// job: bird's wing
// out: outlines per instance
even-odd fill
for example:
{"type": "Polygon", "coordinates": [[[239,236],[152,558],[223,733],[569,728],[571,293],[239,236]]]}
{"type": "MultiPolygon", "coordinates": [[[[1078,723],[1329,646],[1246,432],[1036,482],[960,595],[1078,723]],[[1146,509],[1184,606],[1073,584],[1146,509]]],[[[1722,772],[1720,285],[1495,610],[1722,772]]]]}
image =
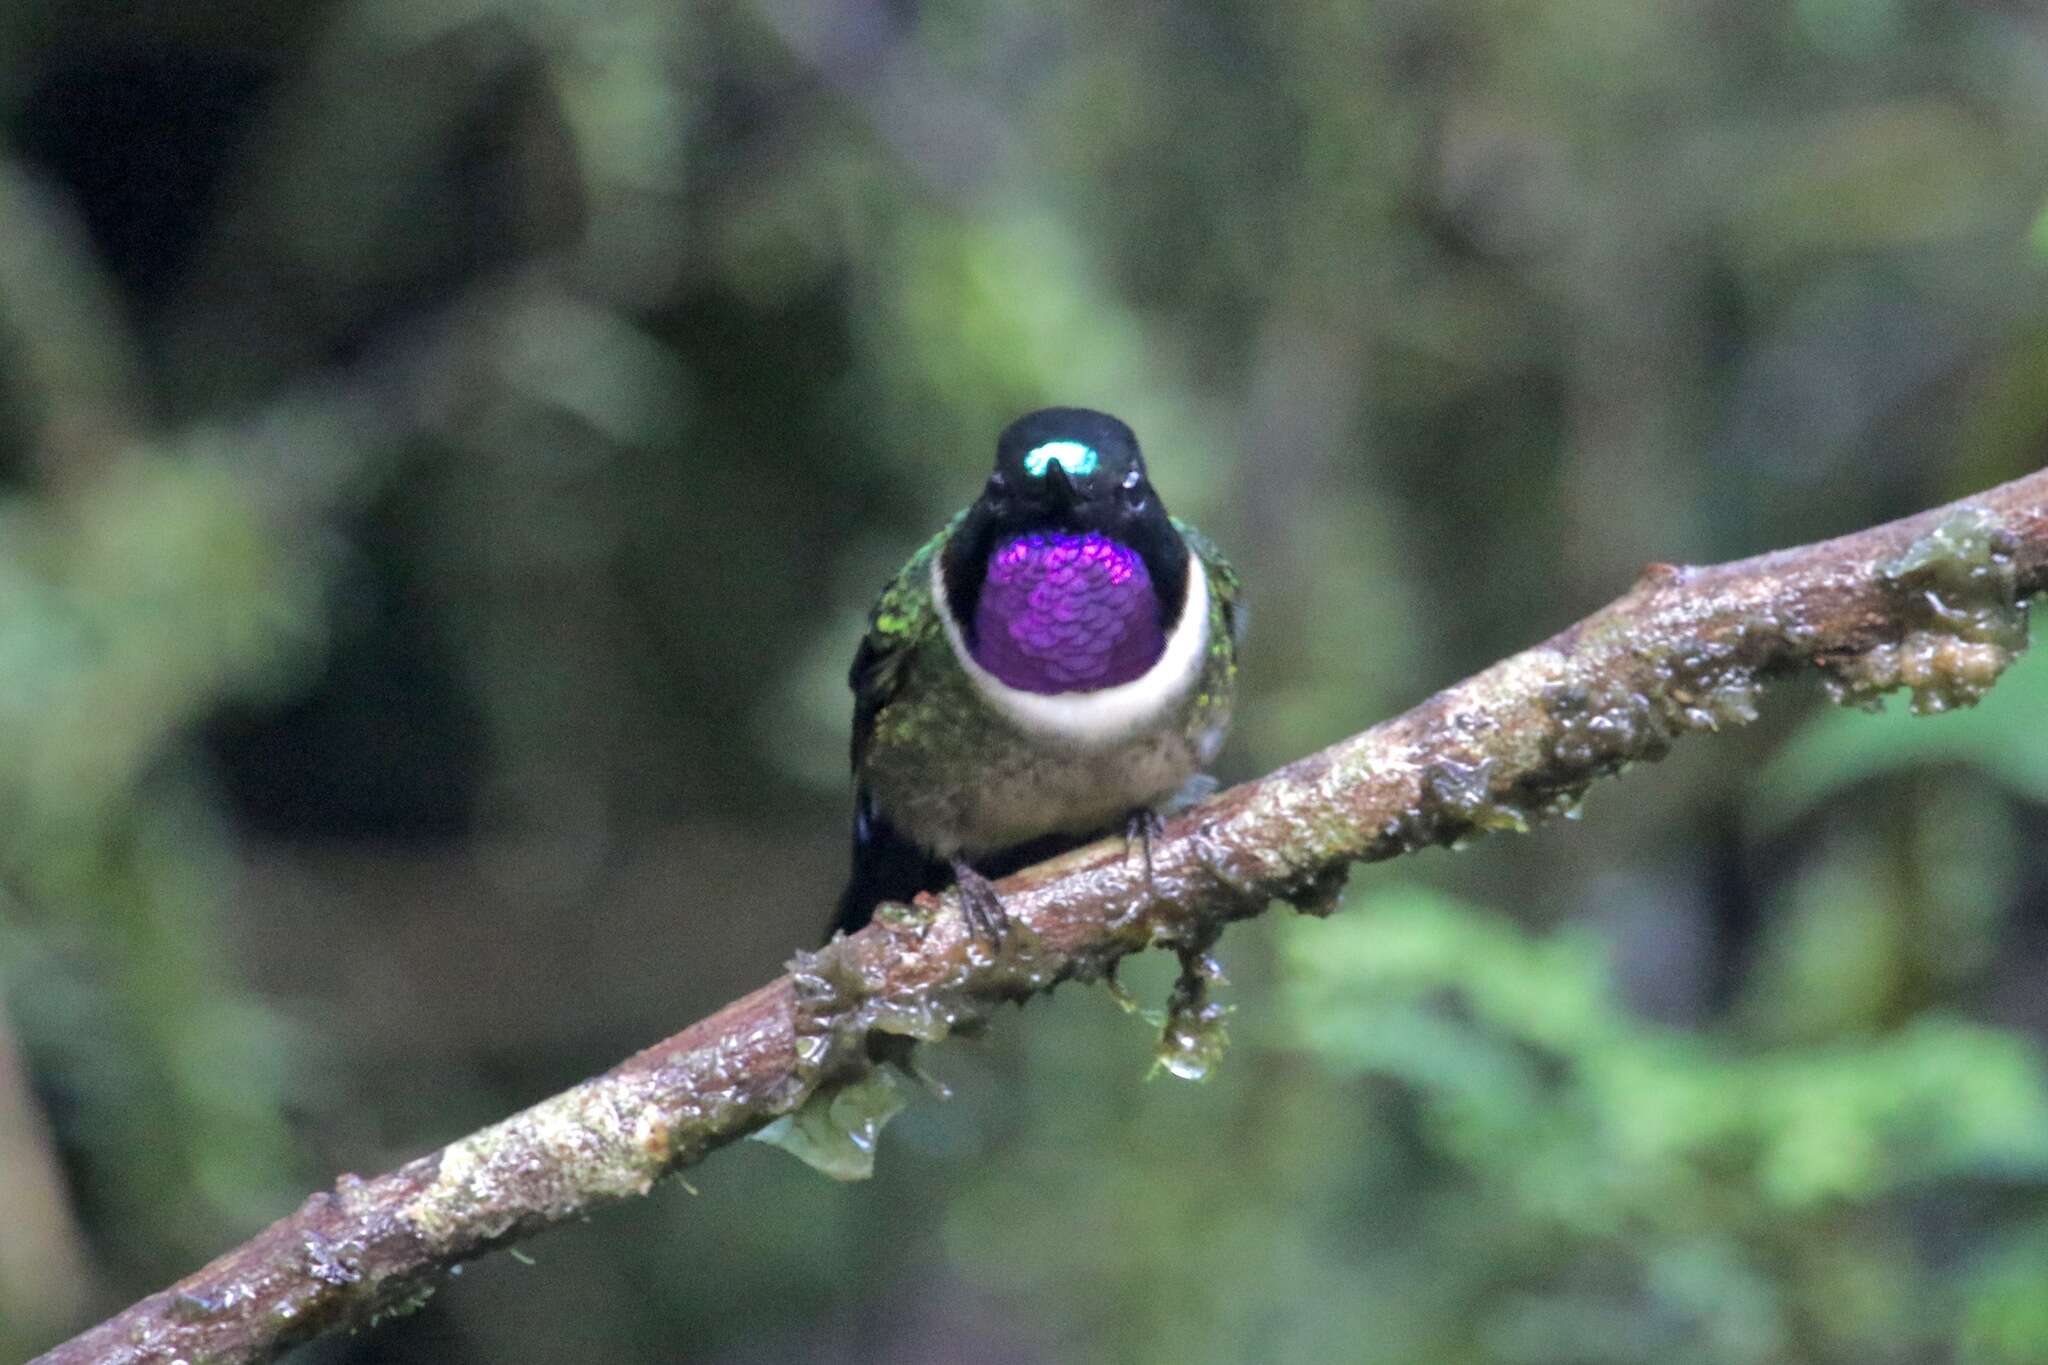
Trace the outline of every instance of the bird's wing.
{"type": "Polygon", "coordinates": [[[1205,535],[1191,525],[1174,517],[1173,526],[1194,554],[1206,573],[1212,600],[1223,619],[1233,647],[1241,641],[1245,624],[1245,613],[1239,576],[1229,561],[1205,535]]]}
{"type": "Polygon", "coordinates": [[[919,891],[943,887],[949,869],[900,833],[875,802],[863,778],[864,761],[880,713],[901,688],[913,658],[944,629],[932,591],[932,560],[940,554],[959,518],[925,544],[884,587],[870,613],[867,630],[859,646],[849,674],[849,685],[855,697],[850,759],[855,779],[852,873],[828,933],[856,931],[868,922],[875,905],[884,900],[907,900],[919,891]]]}
{"type": "Polygon", "coordinates": [[[855,700],[851,747],[852,768],[858,776],[879,713],[900,688],[907,664],[923,645],[943,629],[931,589],[931,565],[957,524],[958,518],[927,542],[884,587],[870,613],[867,629],[850,668],[849,683],[855,700]]]}

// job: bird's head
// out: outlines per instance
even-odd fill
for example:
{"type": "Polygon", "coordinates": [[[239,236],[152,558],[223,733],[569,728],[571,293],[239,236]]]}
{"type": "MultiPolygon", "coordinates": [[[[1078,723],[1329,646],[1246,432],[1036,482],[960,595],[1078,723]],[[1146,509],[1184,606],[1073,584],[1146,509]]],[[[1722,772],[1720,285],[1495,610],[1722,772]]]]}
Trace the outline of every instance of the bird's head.
{"type": "MultiPolygon", "coordinates": [[[[1189,551],[1150,483],[1135,434],[1119,419],[1087,408],[1056,407],[1034,411],[1012,422],[998,437],[995,466],[981,494],[948,541],[941,564],[948,609],[972,644],[980,639],[984,587],[994,574],[1012,585],[1047,574],[1061,575],[1062,591],[1086,595],[1097,588],[1128,601],[1119,612],[1145,602],[1162,630],[1174,624],[1187,591],[1189,551]],[[1073,554],[1092,567],[1074,578],[1059,568],[1060,556],[1073,554]],[[1097,567],[1106,578],[1091,588],[1097,567]]],[[[1088,615],[1084,603],[1068,608],[1076,620],[1088,615]]],[[[1149,641],[1160,632],[1148,627],[1141,637],[1149,641]]]]}
{"type": "Polygon", "coordinates": [[[1165,523],[1166,514],[1149,482],[1135,435],[1125,423],[1107,414],[1080,408],[1045,408],[1011,422],[998,439],[996,463],[980,499],[993,522],[1008,532],[1052,530],[1101,533],[1129,543],[1146,539],[1142,528],[1165,523]]]}

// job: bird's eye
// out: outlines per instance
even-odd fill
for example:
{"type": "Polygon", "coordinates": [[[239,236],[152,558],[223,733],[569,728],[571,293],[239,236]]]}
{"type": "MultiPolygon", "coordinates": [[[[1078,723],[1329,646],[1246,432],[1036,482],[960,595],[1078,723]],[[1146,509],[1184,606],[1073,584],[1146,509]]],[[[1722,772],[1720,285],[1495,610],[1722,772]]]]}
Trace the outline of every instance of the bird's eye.
{"type": "Polygon", "coordinates": [[[1122,487],[1126,490],[1134,490],[1140,485],[1142,478],[1140,471],[1134,468],[1126,474],[1122,482],[1122,487]]]}

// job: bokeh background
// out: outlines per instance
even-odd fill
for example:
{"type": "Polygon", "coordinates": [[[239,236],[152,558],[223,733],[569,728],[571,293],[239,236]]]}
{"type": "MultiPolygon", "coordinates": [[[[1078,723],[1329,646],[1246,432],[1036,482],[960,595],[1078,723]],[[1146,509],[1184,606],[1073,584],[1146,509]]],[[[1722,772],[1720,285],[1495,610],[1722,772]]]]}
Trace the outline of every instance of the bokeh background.
{"type": "MultiPolygon", "coordinates": [[[[20,1358],[187,1271],[347,1171],[380,1171],[596,1071],[771,976],[825,921],[845,860],[845,666],[874,588],[981,480],[1000,424],[1045,401],[1104,406],[1137,426],[1167,499],[1232,552],[1253,593],[1245,696],[1222,776],[1246,778],[1379,719],[1616,596],[1646,561],[1722,559],[1859,528],[2037,468],[2048,443],[2048,18],[2022,0],[1350,0],[1039,6],[899,0],[224,0],[210,4],[4,0],[0,42],[0,1358],[20,1358]]],[[[846,1187],[748,1142],[659,1193],[471,1268],[411,1318],[303,1352],[310,1362],[712,1361],[1998,1363],[2048,1361],[2048,659],[2028,660],[1975,712],[1924,720],[1830,710],[1814,687],[1778,688],[1761,722],[1595,789],[1580,822],[1362,870],[1332,921],[1275,914],[1228,935],[1233,1050],[1207,1085],[1147,1078],[1154,1038],[1098,989],[1072,988],[926,1060],[954,1097],[919,1100],[886,1132],[878,1177],[846,1187]]],[[[1131,975],[1154,1004],[1168,977],[1156,962],[1131,975]]]]}

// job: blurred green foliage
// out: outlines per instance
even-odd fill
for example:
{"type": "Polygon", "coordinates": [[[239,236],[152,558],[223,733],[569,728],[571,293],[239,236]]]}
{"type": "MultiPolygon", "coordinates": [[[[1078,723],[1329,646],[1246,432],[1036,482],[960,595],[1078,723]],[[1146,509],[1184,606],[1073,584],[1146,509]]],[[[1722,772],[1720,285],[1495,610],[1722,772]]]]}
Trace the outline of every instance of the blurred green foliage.
{"type": "MultiPolygon", "coordinates": [[[[1775,1047],[1648,1026],[1618,1005],[1599,940],[1573,931],[1533,939],[1498,916],[1419,888],[1385,887],[1323,936],[1295,923],[1282,941],[1290,976],[1286,1002],[1304,1044],[1333,1071],[1391,1088],[1412,1108],[1411,1171],[1425,1248],[1445,1233],[1453,1244],[1432,1250],[1449,1277],[1435,1338],[1409,1344],[1402,1359],[1766,1361],[1790,1358],[1908,1360],[1961,1346],[1952,1314],[1991,1315],[1972,1257],[1959,1267],[1916,1222],[1909,1198],[1948,1183],[2024,1189],[2048,1174],[2048,1093],[2036,1048],[2005,1034],[1931,1012],[1880,1036],[1839,1035],[1818,1046],[1775,1047]]],[[[1995,1358],[2034,1359],[2048,1352],[2048,1336],[2019,1337],[2010,1326],[1995,1358]]]]}
{"type": "MultiPolygon", "coordinates": [[[[844,860],[845,665],[871,592],[980,483],[995,430],[1041,401],[1102,405],[1137,427],[1164,495],[1232,553],[1253,595],[1245,700],[1223,776],[1246,777],[1354,730],[1579,617],[1655,561],[1726,558],[1851,530],[2037,468],[2048,432],[2048,26],[2024,5],[1444,0],[1151,7],[428,0],[113,7],[0,0],[0,1209],[0,1357],[31,1351],[195,1265],[345,1170],[381,1170],[597,1069],[763,980],[824,921],[844,860]]],[[[1582,823],[1361,873],[1344,915],[1251,924],[1224,941],[1234,1047],[1208,1085],[1145,1080],[1153,1038],[1097,991],[1072,991],[926,1060],[955,1098],[911,1096],[866,1186],[836,1186],[758,1144],[724,1153],[678,1189],[535,1243],[536,1266],[485,1261],[413,1317],[305,1353],[323,1361],[715,1360],[2024,1362],[2048,1359],[2048,1117],[2041,1049],[2048,1027],[2046,663],[2028,661],[1977,710],[1928,719],[1828,710],[1814,690],[1779,688],[1761,721],[1593,792],[1582,823]]],[[[1167,990],[1158,962],[1132,973],[1147,1005],[1167,990]]]]}

